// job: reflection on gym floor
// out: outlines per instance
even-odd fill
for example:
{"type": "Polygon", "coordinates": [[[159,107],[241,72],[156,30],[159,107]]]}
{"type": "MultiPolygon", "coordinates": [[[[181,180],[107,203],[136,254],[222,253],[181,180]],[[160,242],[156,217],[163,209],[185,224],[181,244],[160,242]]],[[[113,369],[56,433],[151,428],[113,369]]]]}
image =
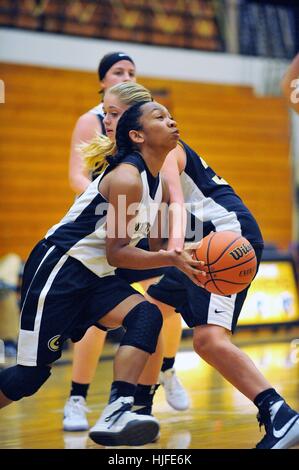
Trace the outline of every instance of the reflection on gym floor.
{"type": "MultiPolygon", "coordinates": [[[[183,412],[173,411],[166,402],[163,390],[160,386],[155,398],[154,413],[161,423],[161,434],[158,442],[143,447],[153,449],[164,449],[253,448],[262,437],[256,419],[256,408],[242,394],[237,391],[214,370],[197,356],[191,349],[191,344],[185,339],[182,343],[182,349],[176,360],[176,368],[178,375],[189,393],[191,406],[189,410],[183,412]]],[[[71,375],[71,362],[67,360],[54,367],[52,377],[42,390],[35,396],[16,403],[2,411],[2,417],[0,427],[0,448],[65,448],[70,449],[95,448],[102,449],[88,438],[88,433],[66,433],[62,431],[62,416],[65,400],[68,394],[71,375]]],[[[293,337],[283,342],[256,344],[247,344],[241,347],[253,360],[273,385],[287,400],[292,407],[299,409],[299,340],[293,337]]],[[[91,386],[88,402],[90,408],[89,421],[92,426],[106,402],[112,376],[112,360],[100,361],[95,380],[91,386]]],[[[71,357],[71,353],[66,353],[66,357],[71,357]]]]}

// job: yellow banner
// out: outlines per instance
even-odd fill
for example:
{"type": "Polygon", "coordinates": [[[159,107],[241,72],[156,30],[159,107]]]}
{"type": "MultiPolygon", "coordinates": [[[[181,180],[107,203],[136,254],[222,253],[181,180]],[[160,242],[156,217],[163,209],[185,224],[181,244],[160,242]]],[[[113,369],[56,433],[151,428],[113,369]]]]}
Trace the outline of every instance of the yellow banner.
{"type": "Polygon", "coordinates": [[[299,319],[298,300],[298,293],[293,268],[291,262],[286,261],[261,262],[258,273],[252,284],[243,307],[238,323],[240,325],[267,323],[275,323],[295,321],[299,319]]]}

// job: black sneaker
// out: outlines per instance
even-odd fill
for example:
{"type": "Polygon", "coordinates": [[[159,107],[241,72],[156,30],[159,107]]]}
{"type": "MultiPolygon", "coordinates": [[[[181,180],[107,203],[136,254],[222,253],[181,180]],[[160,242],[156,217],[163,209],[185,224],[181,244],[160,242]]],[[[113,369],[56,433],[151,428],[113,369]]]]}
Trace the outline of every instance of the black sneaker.
{"type": "Polygon", "coordinates": [[[286,449],[294,445],[299,442],[299,414],[288,406],[284,400],[278,400],[271,405],[269,410],[262,417],[260,413],[257,416],[260,427],[264,425],[266,433],[262,440],[256,445],[256,448],[261,449],[286,449]]]}

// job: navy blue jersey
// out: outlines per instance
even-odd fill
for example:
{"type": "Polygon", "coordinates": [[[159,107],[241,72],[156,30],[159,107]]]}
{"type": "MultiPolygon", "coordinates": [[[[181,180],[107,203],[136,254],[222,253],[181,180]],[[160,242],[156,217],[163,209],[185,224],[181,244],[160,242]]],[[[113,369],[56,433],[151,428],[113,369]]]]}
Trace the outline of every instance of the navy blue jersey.
{"type": "Polygon", "coordinates": [[[208,234],[212,231],[219,231],[230,230],[241,234],[249,240],[253,245],[263,245],[263,240],[262,235],[256,220],[240,198],[229,184],[215,173],[200,156],[185,143],[180,141],[186,153],[186,166],[184,170],[181,174],[181,181],[186,207],[191,219],[191,229],[194,229],[195,223],[202,227],[202,233],[195,232],[195,237],[188,228],[186,235],[187,241],[197,241],[208,234]]]}

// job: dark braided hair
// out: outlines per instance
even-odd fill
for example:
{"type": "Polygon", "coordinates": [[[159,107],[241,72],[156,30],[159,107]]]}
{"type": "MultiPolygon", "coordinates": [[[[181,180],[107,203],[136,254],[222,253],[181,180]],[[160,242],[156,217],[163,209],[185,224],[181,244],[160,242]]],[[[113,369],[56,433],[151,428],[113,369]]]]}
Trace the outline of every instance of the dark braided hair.
{"type": "Polygon", "coordinates": [[[116,166],[129,154],[136,150],[136,146],[132,141],[129,136],[129,130],[141,130],[140,118],[142,113],[140,108],[149,101],[143,101],[138,103],[137,103],[125,111],[120,118],[117,125],[116,132],[116,143],[117,151],[114,156],[110,156],[106,158],[109,163],[110,170],[116,166]]]}

